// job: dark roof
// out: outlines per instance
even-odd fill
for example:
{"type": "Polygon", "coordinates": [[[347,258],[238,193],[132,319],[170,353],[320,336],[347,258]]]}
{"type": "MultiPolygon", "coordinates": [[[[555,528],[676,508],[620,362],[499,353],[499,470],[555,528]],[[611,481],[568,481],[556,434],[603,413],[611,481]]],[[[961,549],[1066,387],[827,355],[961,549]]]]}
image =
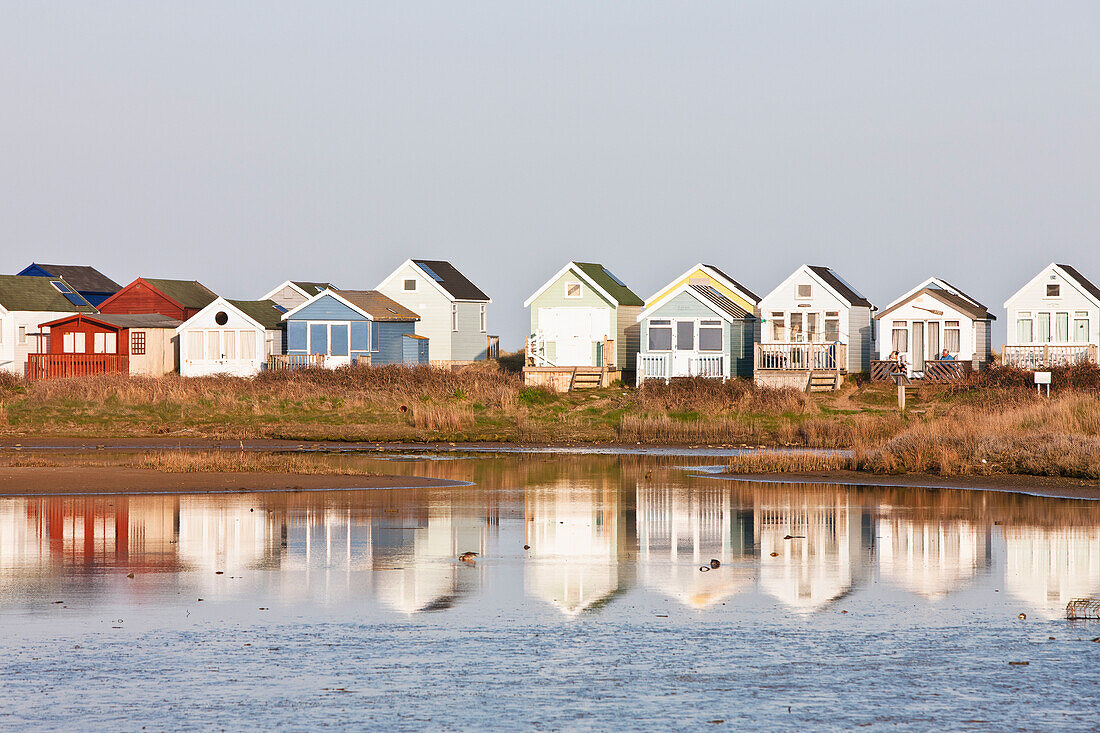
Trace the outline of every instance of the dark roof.
{"type": "Polygon", "coordinates": [[[152,278],[141,278],[141,279],[181,305],[186,308],[200,309],[212,302],[219,296],[215,293],[196,281],[190,281],[152,278]]]}
{"type": "Polygon", "coordinates": [[[368,291],[335,291],[343,298],[370,315],[376,321],[416,321],[421,320],[417,314],[376,290],[368,291]]]}
{"type": "Polygon", "coordinates": [[[327,289],[338,290],[336,286],[331,283],[321,282],[299,281],[291,281],[291,283],[304,291],[311,297],[320,293],[327,289]]]}
{"type": "Polygon", "coordinates": [[[736,286],[736,288],[749,297],[750,297],[757,305],[762,298],[744,286],[739,282],[730,277],[730,276],[716,266],[704,263],[705,267],[712,269],[728,281],[736,286]]]}
{"type": "Polygon", "coordinates": [[[645,302],[628,287],[620,281],[606,268],[602,264],[594,263],[576,262],[572,263],[615,299],[618,305],[625,306],[643,306],[645,302]]]}
{"type": "Polygon", "coordinates": [[[77,312],[94,313],[96,309],[76,292],[76,288],[70,285],[62,278],[13,275],[0,275],[0,304],[9,311],[77,312]],[[50,283],[56,281],[64,283],[73,291],[66,296],[50,283]]]}
{"type": "Polygon", "coordinates": [[[454,299],[459,300],[487,301],[491,299],[452,265],[446,261],[424,260],[411,260],[430,277],[433,272],[437,277],[432,278],[454,299]]]}
{"type": "Polygon", "coordinates": [[[754,318],[755,316],[742,308],[720,292],[711,286],[701,285],[691,285],[690,287],[704,298],[735,319],[754,318]]]}
{"type": "Polygon", "coordinates": [[[926,287],[912,294],[908,297],[894,304],[882,312],[875,315],[875,319],[880,319],[893,312],[902,306],[912,301],[923,294],[928,294],[964,314],[975,320],[996,320],[995,316],[989,313],[986,307],[981,305],[976,305],[970,300],[954,293],[937,287],[926,287]]]}
{"type": "Polygon", "coordinates": [[[227,299],[227,302],[260,324],[267,330],[275,330],[281,327],[283,315],[286,311],[278,306],[275,302],[270,300],[250,301],[227,299]]]}
{"type": "Polygon", "coordinates": [[[123,328],[175,328],[181,325],[181,321],[159,314],[95,314],[90,318],[123,328]]]}
{"type": "Polygon", "coordinates": [[[846,283],[829,268],[822,266],[809,266],[815,273],[846,300],[851,305],[856,305],[870,307],[875,307],[863,296],[846,283]]]}
{"type": "Polygon", "coordinates": [[[1096,299],[1100,302],[1100,289],[1096,285],[1086,278],[1075,268],[1071,266],[1062,264],[1058,264],[1059,269],[1060,268],[1096,299]]]}
{"type": "Polygon", "coordinates": [[[61,277],[76,290],[82,292],[112,293],[120,290],[122,286],[107,277],[93,267],[89,266],[59,265],[32,263],[31,267],[36,267],[54,277],[61,277]]]}

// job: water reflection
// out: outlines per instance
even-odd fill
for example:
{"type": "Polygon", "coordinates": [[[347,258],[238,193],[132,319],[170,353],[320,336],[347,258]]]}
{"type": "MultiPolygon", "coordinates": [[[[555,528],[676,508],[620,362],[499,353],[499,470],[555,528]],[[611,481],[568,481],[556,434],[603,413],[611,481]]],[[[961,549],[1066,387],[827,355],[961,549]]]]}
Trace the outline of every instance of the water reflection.
{"type": "Polygon", "coordinates": [[[478,486],[452,489],[211,496],[0,498],[0,604],[26,602],[63,586],[84,588],[88,597],[154,597],[157,590],[141,580],[151,573],[173,579],[172,594],[185,587],[211,599],[267,594],[284,600],[329,603],[357,597],[388,613],[412,615],[503,596],[527,598],[565,619],[599,612],[629,593],[653,594],[702,613],[755,599],[801,614],[821,613],[844,599],[859,599],[878,580],[920,602],[935,602],[976,587],[1000,588],[1037,614],[1058,618],[1070,598],[1100,593],[1100,504],[1002,494],[803,485],[738,484],[691,476],[643,458],[558,458],[510,456],[487,460],[401,464],[403,470],[477,482],[478,486]],[[470,565],[456,559],[464,552],[477,552],[479,561],[470,565]],[[129,571],[139,575],[135,582],[117,584],[129,571]],[[253,584],[226,584],[247,575],[253,584]]]}

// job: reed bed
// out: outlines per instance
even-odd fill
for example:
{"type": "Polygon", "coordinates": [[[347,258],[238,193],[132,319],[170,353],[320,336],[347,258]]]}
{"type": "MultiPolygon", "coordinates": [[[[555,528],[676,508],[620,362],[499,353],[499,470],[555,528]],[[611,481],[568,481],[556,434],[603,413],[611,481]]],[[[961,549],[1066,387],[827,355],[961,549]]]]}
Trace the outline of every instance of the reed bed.
{"type": "Polygon", "coordinates": [[[714,379],[689,378],[672,380],[668,383],[653,380],[644,382],[637,394],[636,403],[640,409],[648,411],[679,412],[692,411],[710,413],[735,412],[749,414],[804,414],[810,410],[812,404],[807,394],[791,389],[780,389],[758,386],[750,381],[737,379],[724,382],[714,379]]]}
{"type": "Polygon", "coordinates": [[[215,451],[161,451],[143,455],[132,459],[124,459],[123,464],[131,467],[151,469],[168,473],[279,473],[309,475],[371,475],[370,473],[353,467],[332,464],[315,456],[288,454],[215,451]]]}
{"type": "Polygon", "coordinates": [[[825,472],[845,470],[854,470],[858,468],[859,458],[851,455],[807,451],[789,452],[768,451],[757,453],[750,453],[731,457],[728,461],[729,472],[750,474],[767,473],[796,473],[825,472]]]}

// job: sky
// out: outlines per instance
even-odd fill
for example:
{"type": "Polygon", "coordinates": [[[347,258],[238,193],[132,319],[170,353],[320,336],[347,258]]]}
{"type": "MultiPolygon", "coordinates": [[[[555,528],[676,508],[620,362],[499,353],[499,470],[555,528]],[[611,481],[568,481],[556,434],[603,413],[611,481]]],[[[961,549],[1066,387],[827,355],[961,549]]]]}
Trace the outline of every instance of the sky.
{"type": "Polygon", "coordinates": [[[31,262],[93,265],[122,284],[138,276],[196,279],[229,298],[256,298],[286,279],[331,281],[346,289],[372,288],[408,257],[450,260],[493,298],[489,324],[506,349],[521,348],[529,320],[522,301],[570,259],[603,262],[644,299],[697,261],[713,263],[763,296],[802,263],[829,265],[881,307],[931,275],[941,276],[988,305],[998,317],[994,341],[1004,340],[1003,301],[1051,260],[1069,263],[1100,283],[1100,3],[987,1],[531,2],[276,2],[63,2],[14,0],[0,4],[0,272],[15,273],[31,262]]]}

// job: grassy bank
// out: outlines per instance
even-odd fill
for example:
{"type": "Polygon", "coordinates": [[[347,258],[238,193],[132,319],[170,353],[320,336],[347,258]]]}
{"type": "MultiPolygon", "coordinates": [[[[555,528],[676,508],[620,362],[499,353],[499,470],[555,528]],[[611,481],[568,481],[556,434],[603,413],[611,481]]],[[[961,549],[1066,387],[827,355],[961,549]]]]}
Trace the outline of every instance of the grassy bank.
{"type": "MultiPolygon", "coordinates": [[[[266,373],[254,379],[216,377],[192,379],[104,377],[31,383],[0,376],[0,434],[9,441],[22,438],[173,437],[228,439],[277,438],[292,440],[454,442],[461,441],[786,446],[850,450],[852,455],[755,456],[736,459],[734,469],[748,471],[855,469],[883,473],[915,472],[960,475],[1015,473],[1100,479],[1100,370],[1090,366],[1055,370],[1053,400],[1037,397],[1028,372],[994,368],[961,383],[913,389],[906,414],[898,413],[894,386],[849,382],[841,392],[816,394],[756,387],[750,382],[697,380],[560,394],[524,387],[520,376],[489,362],[455,373],[430,368],[370,367],[266,373]]],[[[161,470],[224,470],[173,468],[165,464],[161,470]]]]}

